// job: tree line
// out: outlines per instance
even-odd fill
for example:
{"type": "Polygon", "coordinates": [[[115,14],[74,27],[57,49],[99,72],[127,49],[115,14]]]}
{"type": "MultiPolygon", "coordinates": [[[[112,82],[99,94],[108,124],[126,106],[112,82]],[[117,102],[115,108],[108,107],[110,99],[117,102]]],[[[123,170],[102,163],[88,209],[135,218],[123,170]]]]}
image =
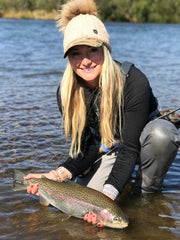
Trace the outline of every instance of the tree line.
{"type": "MultiPolygon", "coordinates": [[[[148,22],[171,23],[180,23],[180,0],[95,0],[97,4],[99,11],[100,18],[104,21],[117,21],[138,22],[148,22]]],[[[11,10],[18,11],[23,11],[27,10],[32,11],[39,10],[43,10],[47,12],[50,12],[54,10],[60,10],[62,4],[66,3],[68,0],[45,0],[47,1],[41,0],[0,0],[0,12],[3,12],[11,10]]]]}

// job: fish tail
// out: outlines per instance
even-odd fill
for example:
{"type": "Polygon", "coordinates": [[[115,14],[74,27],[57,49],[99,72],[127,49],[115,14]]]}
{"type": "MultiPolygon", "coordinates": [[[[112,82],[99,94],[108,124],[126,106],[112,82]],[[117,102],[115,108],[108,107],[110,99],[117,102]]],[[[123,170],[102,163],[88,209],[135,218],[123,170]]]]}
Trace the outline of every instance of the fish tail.
{"type": "Polygon", "coordinates": [[[18,170],[14,170],[15,173],[14,178],[13,190],[15,191],[19,191],[27,189],[26,188],[26,186],[24,184],[24,179],[25,173],[21,172],[23,171],[18,170]]]}

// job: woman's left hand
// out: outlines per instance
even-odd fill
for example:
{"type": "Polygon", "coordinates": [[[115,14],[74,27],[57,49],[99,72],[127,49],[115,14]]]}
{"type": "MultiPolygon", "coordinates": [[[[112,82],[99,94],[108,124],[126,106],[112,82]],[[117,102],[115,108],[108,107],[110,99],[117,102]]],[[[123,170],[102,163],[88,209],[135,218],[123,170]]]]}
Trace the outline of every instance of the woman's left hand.
{"type": "MultiPolygon", "coordinates": [[[[96,224],[98,225],[96,226],[103,227],[103,224],[102,223],[98,223],[97,218],[97,216],[94,212],[90,211],[90,212],[84,215],[84,220],[88,222],[88,223],[92,223],[93,225],[96,224]]],[[[110,196],[112,195],[106,194],[104,194],[113,200],[115,200],[114,197],[110,196]]]]}
{"type": "Polygon", "coordinates": [[[116,199],[114,197],[109,194],[105,193],[103,193],[114,201],[116,199]]]}

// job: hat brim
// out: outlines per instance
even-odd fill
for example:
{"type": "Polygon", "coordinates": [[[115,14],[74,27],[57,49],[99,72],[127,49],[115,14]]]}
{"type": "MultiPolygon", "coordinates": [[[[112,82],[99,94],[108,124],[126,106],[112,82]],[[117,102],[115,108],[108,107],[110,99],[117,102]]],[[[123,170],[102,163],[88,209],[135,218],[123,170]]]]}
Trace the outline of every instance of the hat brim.
{"type": "Polygon", "coordinates": [[[64,58],[66,58],[68,54],[68,51],[73,47],[79,45],[85,45],[95,47],[100,47],[104,44],[103,43],[101,40],[86,38],[82,38],[78,40],[77,39],[69,44],[67,48],[64,53],[64,58]]]}

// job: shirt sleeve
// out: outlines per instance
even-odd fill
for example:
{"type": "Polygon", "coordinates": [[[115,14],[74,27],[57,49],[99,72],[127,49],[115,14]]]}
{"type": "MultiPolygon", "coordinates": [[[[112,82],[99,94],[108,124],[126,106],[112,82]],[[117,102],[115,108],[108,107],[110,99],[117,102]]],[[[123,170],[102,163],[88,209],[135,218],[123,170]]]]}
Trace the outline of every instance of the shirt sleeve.
{"type": "Polygon", "coordinates": [[[70,157],[62,164],[59,166],[63,166],[71,172],[73,176],[73,178],[80,174],[83,174],[84,171],[88,170],[88,168],[90,168],[96,159],[100,157],[94,138],[92,134],[90,134],[88,129],[86,129],[85,136],[84,134],[82,142],[81,151],[82,153],[79,154],[77,158],[74,158],[70,157]]]}
{"type": "Polygon", "coordinates": [[[134,67],[132,67],[130,71],[124,87],[124,106],[122,134],[122,142],[119,147],[116,160],[111,172],[105,184],[111,184],[121,193],[125,185],[128,181],[134,169],[140,151],[140,147],[139,140],[141,132],[146,124],[148,120],[151,98],[152,100],[152,92],[147,79],[141,71],[134,67]]]}

